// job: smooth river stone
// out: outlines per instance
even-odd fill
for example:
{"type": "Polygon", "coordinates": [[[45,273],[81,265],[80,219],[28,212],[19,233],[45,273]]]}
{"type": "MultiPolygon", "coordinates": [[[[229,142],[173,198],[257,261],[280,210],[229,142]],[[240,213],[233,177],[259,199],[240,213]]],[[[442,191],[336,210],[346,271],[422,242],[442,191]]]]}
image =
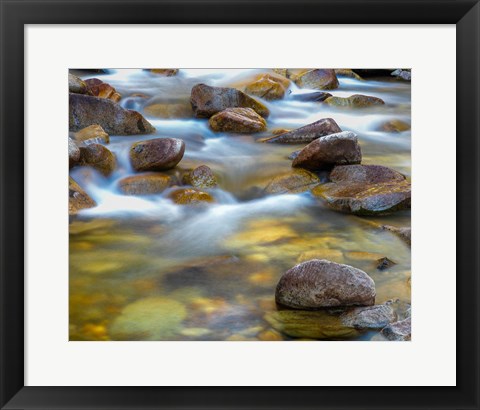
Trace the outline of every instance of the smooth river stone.
{"type": "Polygon", "coordinates": [[[269,100],[278,100],[284,98],[286,89],[289,84],[289,80],[285,79],[280,79],[268,74],[266,74],[261,77],[255,81],[247,85],[245,89],[245,93],[269,100]]]}
{"type": "Polygon", "coordinates": [[[108,99],[78,94],[69,93],[69,131],[77,131],[94,124],[100,125],[108,134],[121,135],[150,134],[154,132],[155,128],[138,112],[124,109],[118,104],[108,99]]]}
{"type": "Polygon", "coordinates": [[[269,110],[262,104],[246,94],[234,88],[212,87],[205,84],[197,84],[192,88],[190,101],[196,117],[203,118],[209,118],[213,115],[228,108],[233,108],[237,107],[244,108],[250,108],[263,117],[269,116],[269,110]]]}
{"type": "Polygon", "coordinates": [[[100,144],[95,143],[80,147],[80,164],[86,166],[91,166],[96,169],[104,175],[107,176],[111,174],[114,171],[116,162],[115,157],[111,151],[107,148],[100,144]]]}
{"type": "Polygon", "coordinates": [[[332,182],[315,187],[311,192],[316,196],[323,198],[331,209],[342,212],[358,215],[385,215],[398,211],[410,209],[411,203],[411,188],[410,184],[403,175],[387,167],[372,165],[351,165],[335,167],[329,176],[332,182]]]}
{"type": "Polygon", "coordinates": [[[215,188],[217,185],[217,180],[215,175],[209,167],[205,165],[202,165],[189,172],[183,176],[183,183],[190,185],[196,188],[215,188]]]}
{"type": "Polygon", "coordinates": [[[328,135],[315,140],[302,149],[293,161],[291,166],[312,170],[328,170],[332,168],[336,165],[359,164],[362,159],[361,149],[356,134],[349,131],[345,131],[339,133],[328,135]]]}
{"type": "Polygon", "coordinates": [[[336,122],[331,118],[325,118],[292,131],[291,131],[262,140],[262,142],[272,143],[295,144],[302,144],[309,143],[319,138],[332,134],[339,133],[342,131],[336,122]]]}
{"type": "Polygon", "coordinates": [[[313,69],[305,72],[295,77],[295,83],[301,88],[305,88],[326,90],[330,90],[338,88],[339,84],[337,77],[333,69],[313,69]]]}
{"type": "Polygon", "coordinates": [[[82,209],[90,208],[96,206],[95,201],[89,197],[87,193],[81,188],[73,178],[69,177],[69,215],[74,215],[78,213],[82,209]]]}
{"type": "Polygon", "coordinates": [[[411,340],[411,317],[405,318],[405,320],[393,323],[385,327],[382,331],[382,335],[387,339],[391,341],[407,341],[411,340]]]}
{"type": "Polygon", "coordinates": [[[325,307],[348,306],[369,306],[374,304],[376,294],[374,281],[364,272],[351,266],[323,260],[314,259],[294,266],[283,275],[278,283],[275,296],[276,302],[282,305],[297,309],[316,309],[325,307]]]}
{"type": "Polygon", "coordinates": [[[148,195],[157,194],[162,192],[171,185],[172,181],[170,176],[160,173],[153,173],[155,174],[140,175],[136,175],[123,178],[119,182],[119,188],[125,195],[148,195]]]}
{"type": "Polygon", "coordinates": [[[396,319],[395,313],[390,303],[385,303],[385,304],[349,309],[348,311],[341,315],[342,322],[345,326],[352,327],[359,329],[382,329],[396,319]]]}
{"type": "Polygon", "coordinates": [[[68,138],[68,146],[69,166],[70,168],[77,164],[80,159],[80,151],[76,143],[70,138],[68,138]]]}
{"type": "Polygon", "coordinates": [[[252,133],[261,132],[266,130],[266,121],[251,108],[228,108],[212,116],[209,120],[209,124],[212,130],[216,132],[247,133],[252,133]]]}
{"type": "Polygon", "coordinates": [[[157,138],[155,139],[141,141],[133,144],[130,150],[130,161],[133,168],[137,171],[158,171],[167,170],[175,167],[182,160],[185,150],[185,144],[183,140],[172,138],[157,138]]]}
{"type": "Polygon", "coordinates": [[[333,96],[326,99],[324,103],[334,107],[347,108],[364,108],[374,106],[383,105],[386,103],[381,99],[373,96],[369,96],[357,94],[347,97],[341,97],[333,96]]]}

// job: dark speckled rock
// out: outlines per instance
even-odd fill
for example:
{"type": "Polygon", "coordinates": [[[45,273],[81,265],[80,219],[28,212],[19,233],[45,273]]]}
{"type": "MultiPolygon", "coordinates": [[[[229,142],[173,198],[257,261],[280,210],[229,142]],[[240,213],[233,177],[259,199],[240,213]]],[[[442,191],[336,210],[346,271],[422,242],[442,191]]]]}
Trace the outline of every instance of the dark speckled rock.
{"type": "Polygon", "coordinates": [[[357,164],[361,162],[362,156],[361,151],[356,134],[349,131],[345,131],[339,133],[328,135],[315,140],[302,149],[298,155],[293,161],[292,166],[312,170],[328,170],[332,168],[336,165],[357,164]]]}
{"type": "Polygon", "coordinates": [[[69,162],[69,166],[70,168],[77,164],[80,159],[80,151],[76,143],[70,138],[68,138],[68,148],[69,162]]]}
{"type": "Polygon", "coordinates": [[[154,132],[155,128],[138,112],[124,109],[118,104],[108,99],[78,94],[69,93],[69,131],[77,131],[94,124],[100,125],[106,133],[116,135],[124,135],[147,134],[154,132]]]}
{"type": "Polygon", "coordinates": [[[218,132],[245,133],[252,133],[261,132],[266,130],[266,121],[251,108],[228,108],[212,116],[209,120],[209,124],[213,131],[218,132]]]}
{"type": "Polygon", "coordinates": [[[262,142],[272,143],[295,144],[302,144],[309,143],[321,137],[341,132],[341,130],[337,123],[331,118],[325,118],[292,131],[287,132],[262,140],[262,142]]]}
{"type": "Polygon", "coordinates": [[[351,266],[336,263],[325,260],[314,259],[302,263],[293,267],[282,276],[276,288],[276,302],[282,305],[298,309],[314,309],[326,307],[349,306],[369,306],[374,304],[376,294],[374,281],[364,272],[351,266]]]}
{"type": "Polygon", "coordinates": [[[349,309],[348,311],[341,315],[342,322],[345,326],[352,327],[359,329],[382,329],[390,323],[397,319],[390,302],[385,304],[349,309]]]}
{"type": "Polygon", "coordinates": [[[391,341],[407,341],[411,340],[411,318],[409,317],[404,320],[397,322],[391,324],[385,327],[382,331],[382,335],[386,338],[391,341]]]}
{"type": "Polygon", "coordinates": [[[157,138],[154,139],[138,142],[132,145],[130,152],[130,161],[133,168],[137,171],[158,171],[167,170],[175,167],[182,160],[185,150],[185,144],[183,140],[171,138],[157,138]]]}
{"type": "Polygon", "coordinates": [[[270,111],[262,104],[246,94],[234,88],[212,87],[205,84],[196,84],[191,91],[191,105],[196,117],[203,118],[209,118],[213,115],[228,108],[240,107],[241,108],[250,108],[263,117],[267,117],[270,111]]]}

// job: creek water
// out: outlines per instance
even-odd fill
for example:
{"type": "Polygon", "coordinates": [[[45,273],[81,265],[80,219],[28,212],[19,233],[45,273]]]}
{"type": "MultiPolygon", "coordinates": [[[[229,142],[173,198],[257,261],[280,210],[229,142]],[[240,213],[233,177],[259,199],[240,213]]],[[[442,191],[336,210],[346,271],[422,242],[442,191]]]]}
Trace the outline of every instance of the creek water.
{"type": "MultiPolygon", "coordinates": [[[[352,265],[367,272],[375,281],[377,293],[376,304],[393,299],[400,319],[410,304],[410,248],[390,232],[379,229],[378,225],[410,226],[410,211],[389,216],[365,218],[333,212],[308,192],[297,194],[267,195],[262,191],[272,178],[291,171],[291,161],[286,157],[301,146],[258,143],[257,139],[271,135],[271,130],[277,128],[295,129],[326,117],[332,117],[343,130],[353,130],[358,136],[363,155],[363,163],[389,166],[410,177],[411,131],[396,133],[378,131],[379,124],[394,118],[410,122],[410,83],[387,79],[361,80],[339,77],[340,87],[330,92],[336,96],[364,94],[382,98],[387,104],[367,109],[335,109],[318,102],[294,101],[291,95],[312,91],[291,86],[291,94],[278,101],[262,101],[270,110],[267,133],[243,136],[211,132],[206,119],[186,118],[156,118],[146,107],[155,103],[187,105],[193,84],[204,83],[215,86],[241,86],[266,70],[205,70],[183,69],[174,77],[164,77],[141,70],[110,70],[108,74],[82,76],[86,78],[97,77],[114,86],[122,96],[121,106],[140,111],[157,130],[154,134],[142,136],[110,136],[108,147],[116,156],[117,166],[113,174],[106,177],[87,167],[75,167],[69,173],[97,203],[96,207],[82,211],[70,222],[70,340],[284,340],[327,339],[369,340],[379,332],[331,333],[329,337],[321,336],[314,326],[300,338],[295,338],[295,320],[283,323],[274,300],[275,287],[282,274],[300,261],[316,258],[352,265]],[[118,189],[118,180],[133,173],[128,158],[129,147],[135,142],[158,137],[182,138],[186,144],[185,156],[177,167],[190,168],[201,165],[208,165],[218,177],[219,187],[210,191],[217,202],[206,206],[176,205],[166,197],[169,192],[148,196],[125,196],[118,189]],[[386,256],[397,264],[384,271],[377,270],[375,260],[386,256]]],[[[307,319],[299,316],[298,321],[321,323],[327,312],[310,312],[307,319]]]]}

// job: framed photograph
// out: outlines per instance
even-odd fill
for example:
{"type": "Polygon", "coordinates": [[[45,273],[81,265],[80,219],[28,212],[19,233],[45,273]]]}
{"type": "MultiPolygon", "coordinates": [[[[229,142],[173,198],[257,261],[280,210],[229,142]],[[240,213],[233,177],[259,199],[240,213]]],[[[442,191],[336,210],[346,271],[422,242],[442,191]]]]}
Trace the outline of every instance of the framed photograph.
{"type": "Polygon", "coordinates": [[[15,1],[1,0],[1,68],[1,315],[0,404],[2,409],[141,409],[145,408],[226,409],[479,409],[479,277],[479,146],[480,6],[477,1],[415,1],[411,2],[245,1],[15,1]]]}

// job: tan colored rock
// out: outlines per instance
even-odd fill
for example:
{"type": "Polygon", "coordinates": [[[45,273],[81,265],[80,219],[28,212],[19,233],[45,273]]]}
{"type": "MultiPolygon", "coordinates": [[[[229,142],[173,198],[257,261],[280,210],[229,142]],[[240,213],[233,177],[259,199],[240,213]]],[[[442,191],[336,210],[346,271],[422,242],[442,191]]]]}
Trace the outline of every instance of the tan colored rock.
{"type": "Polygon", "coordinates": [[[300,151],[292,163],[292,167],[302,168],[310,170],[328,170],[332,168],[336,165],[353,164],[360,164],[362,157],[361,151],[356,134],[349,131],[342,132],[321,137],[313,141],[300,151]]]}
{"type": "Polygon", "coordinates": [[[252,133],[261,132],[266,130],[266,121],[251,108],[228,108],[210,117],[209,124],[212,130],[216,132],[245,133],[252,133]]]}
{"type": "Polygon", "coordinates": [[[159,118],[193,118],[193,111],[189,102],[185,101],[171,100],[173,101],[165,101],[154,103],[145,107],[143,112],[148,116],[159,118]]]}
{"type": "Polygon", "coordinates": [[[268,74],[263,75],[255,81],[247,85],[245,89],[245,93],[269,100],[276,100],[283,99],[285,95],[286,90],[289,85],[289,80],[268,74]]]}
{"type": "Polygon", "coordinates": [[[207,165],[203,165],[194,169],[188,173],[183,176],[183,183],[190,185],[196,188],[215,188],[217,185],[217,180],[215,175],[211,169],[207,165]]]}
{"type": "Polygon", "coordinates": [[[307,191],[319,184],[320,180],[318,176],[306,170],[300,169],[296,169],[284,175],[280,175],[271,180],[269,184],[265,187],[265,192],[269,194],[299,193],[307,191]]]}
{"type": "Polygon", "coordinates": [[[162,192],[171,185],[172,181],[170,177],[167,175],[159,173],[153,174],[137,175],[126,177],[121,179],[118,184],[121,192],[127,195],[149,195],[158,194],[162,192]]]}
{"type": "Polygon", "coordinates": [[[314,69],[303,73],[297,76],[294,81],[299,87],[303,88],[307,88],[325,90],[330,90],[338,88],[339,85],[337,77],[334,70],[330,69],[314,69]]]}
{"type": "Polygon", "coordinates": [[[375,285],[373,281],[365,272],[348,265],[339,264],[325,260],[314,259],[294,266],[282,276],[277,286],[275,296],[276,302],[282,305],[298,309],[315,309],[324,307],[347,306],[369,306],[375,304],[375,285]]]}
{"type": "Polygon", "coordinates": [[[87,84],[83,80],[78,77],[74,75],[69,73],[68,76],[69,93],[86,94],[88,94],[89,90],[87,84]]]}
{"type": "Polygon", "coordinates": [[[110,100],[91,96],[70,93],[69,98],[69,127],[70,131],[77,131],[94,124],[100,125],[108,134],[121,135],[147,134],[155,132],[155,128],[138,112],[131,110],[126,110],[116,103],[110,100]]]}
{"type": "Polygon", "coordinates": [[[347,97],[339,97],[333,96],[326,99],[324,103],[334,107],[345,108],[364,108],[374,106],[384,105],[386,103],[381,99],[376,97],[357,94],[347,97]]]}
{"type": "Polygon", "coordinates": [[[110,142],[109,135],[105,132],[101,126],[97,124],[92,125],[84,128],[73,134],[74,140],[78,143],[87,145],[91,143],[103,143],[107,144],[110,142]]]}
{"type": "Polygon", "coordinates": [[[116,89],[109,84],[102,81],[102,80],[95,78],[85,80],[85,84],[86,83],[91,95],[101,98],[109,99],[115,102],[120,102],[121,96],[116,90],[116,89]]]}
{"type": "Polygon", "coordinates": [[[405,131],[412,129],[411,128],[410,124],[401,120],[394,119],[383,123],[379,126],[379,130],[381,131],[393,133],[399,133],[405,131]]]}
{"type": "Polygon", "coordinates": [[[268,109],[261,103],[244,93],[234,88],[212,87],[205,84],[197,84],[192,88],[190,101],[196,117],[203,118],[209,118],[213,115],[228,108],[250,108],[263,117],[267,117],[269,113],[268,109]]]}
{"type": "Polygon", "coordinates": [[[74,215],[78,213],[82,209],[93,208],[96,204],[80,186],[72,179],[74,178],[69,177],[69,215],[74,215]]]}
{"type": "Polygon", "coordinates": [[[352,70],[350,69],[336,69],[334,70],[338,78],[339,77],[346,77],[353,78],[357,80],[362,80],[364,79],[352,70]]]}
{"type": "Polygon", "coordinates": [[[313,189],[312,193],[325,199],[327,206],[334,210],[359,215],[385,215],[398,211],[410,209],[411,203],[411,189],[410,184],[403,175],[386,167],[370,165],[349,165],[341,167],[336,167],[330,174],[331,183],[320,185],[313,189]]]}
{"type": "Polygon", "coordinates": [[[214,198],[208,193],[194,189],[182,188],[170,192],[169,197],[174,202],[181,205],[192,205],[206,203],[211,203],[215,202],[214,198]]]}
{"type": "Polygon", "coordinates": [[[185,150],[185,144],[183,140],[172,138],[157,138],[138,142],[132,145],[130,152],[130,161],[133,168],[137,171],[161,171],[173,168],[180,162],[183,157],[185,150]]]}
{"type": "Polygon", "coordinates": [[[80,164],[84,166],[91,166],[96,169],[104,175],[107,176],[111,174],[114,171],[116,162],[115,157],[112,152],[102,145],[93,143],[95,144],[88,144],[90,145],[80,147],[80,164]]]}
{"type": "Polygon", "coordinates": [[[158,69],[150,69],[146,70],[149,71],[154,74],[156,74],[162,76],[169,77],[177,75],[179,71],[178,69],[170,69],[172,68],[167,69],[163,68],[163,69],[156,68],[158,69]]]}

